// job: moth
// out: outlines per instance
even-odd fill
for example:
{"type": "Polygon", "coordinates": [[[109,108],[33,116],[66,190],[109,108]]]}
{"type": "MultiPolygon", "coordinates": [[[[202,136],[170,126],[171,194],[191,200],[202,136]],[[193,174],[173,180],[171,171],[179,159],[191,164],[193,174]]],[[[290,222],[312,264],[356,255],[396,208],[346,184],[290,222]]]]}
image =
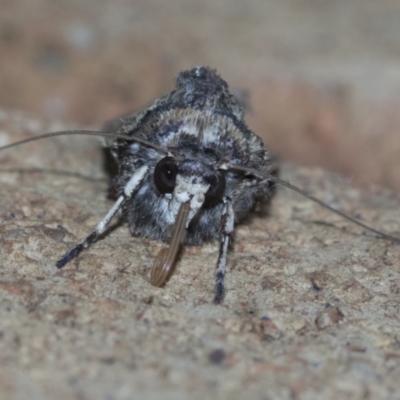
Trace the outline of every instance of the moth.
{"type": "Polygon", "coordinates": [[[163,286],[168,278],[181,245],[201,245],[206,241],[219,240],[219,249],[215,272],[215,303],[220,303],[224,297],[224,282],[228,251],[233,239],[234,227],[252,210],[259,204],[269,202],[274,193],[274,185],[280,184],[292,189],[324,207],[388,240],[400,242],[400,240],[376,230],[336,210],[309,194],[278,177],[277,163],[265,147],[260,137],[250,130],[244,121],[244,111],[238,100],[232,95],[226,82],[213,70],[207,67],[196,67],[190,70],[181,72],[177,78],[174,90],[158,99],[149,107],[143,111],[107,124],[104,132],[78,131],[56,132],[28,139],[0,148],[1,150],[34,140],[55,136],[81,134],[105,137],[106,144],[118,166],[118,171],[112,185],[118,198],[104,217],[87,237],[59,259],[55,265],[61,269],[84,250],[90,248],[106,230],[113,218],[117,216],[127,223],[132,234],[169,243],[168,247],[161,250],[152,269],[150,281],[154,286],[163,286]]]}

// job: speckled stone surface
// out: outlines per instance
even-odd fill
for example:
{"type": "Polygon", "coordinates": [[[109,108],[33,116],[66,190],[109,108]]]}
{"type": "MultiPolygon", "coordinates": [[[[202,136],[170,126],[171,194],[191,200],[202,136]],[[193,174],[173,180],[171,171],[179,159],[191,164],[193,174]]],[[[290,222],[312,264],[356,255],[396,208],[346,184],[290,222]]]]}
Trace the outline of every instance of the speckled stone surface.
{"type": "MultiPolygon", "coordinates": [[[[36,142],[0,153],[0,387],[2,399],[245,399],[398,399],[398,382],[400,374],[400,247],[373,237],[288,190],[279,190],[268,213],[253,218],[237,227],[234,250],[230,253],[227,271],[227,294],[224,303],[218,306],[212,304],[217,246],[214,242],[203,247],[187,247],[165,289],[154,288],[149,283],[150,269],[161,244],[131,236],[126,226],[118,227],[60,272],[55,270],[54,263],[66,250],[88,234],[113,203],[107,199],[107,179],[102,170],[102,156],[97,139],[79,138],[62,138],[36,142]]],[[[393,233],[400,232],[400,198],[384,190],[360,192],[346,182],[321,170],[284,165],[282,176],[349,214],[359,216],[370,224],[393,233]]],[[[26,117],[21,113],[5,113],[0,113],[0,141],[4,143],[66,127],[26,117]]]]}

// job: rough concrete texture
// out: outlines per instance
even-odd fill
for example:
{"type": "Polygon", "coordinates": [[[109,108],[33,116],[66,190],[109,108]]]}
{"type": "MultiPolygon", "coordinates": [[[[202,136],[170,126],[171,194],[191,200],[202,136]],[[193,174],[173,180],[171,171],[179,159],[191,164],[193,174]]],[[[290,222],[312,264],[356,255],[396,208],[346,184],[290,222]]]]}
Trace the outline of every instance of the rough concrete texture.
{"type": "MultiPolygon", "coordinates": [[[[267,215],[255,216],[237,228],[234,250],[230,253],[227,271],[227,294],[224,303],[218,306],[212,304],[217,244],[185,248],[171,279],[162,290],[149,285],[149,272],[161,245],[153,241],[132,237],[125,225],[115,229],[62,271],[55,271],[54,263],[64,252],[89,233],[112,204],[107,198],[107,179],[102,170],[101,152],[97,140],[80,137],[39,141],[0,153],[0,197],[1,201],[0,252],[0,387],[2,399],[245,399],[394,399],[399,397],[398,384],[400,373],[400,321],[399,312],[400,246],[370,236],[307,200],[286,190],[279,191],[267,215]]],[[[399,197],[382,190],[360,192],[344,181],[321,170],[283,165],[283,177],[351,215],[356,215],[376,227],[397,234],[400,230],[399,197]]],[[[28,118],[19,113],[0,112],[1,140],[3,144],[47,131],[60,130],[63,126],[28,118]]]]}
{"type": "Polygon", "coordinates": [[[252,109],[250,123],[272,149],[286,159],[309,165],[320,165],[353,178],[355,182],[365,184],[373,183],[400,189],[400,6],[397,0],[330,1],[316,0],[190,0],[88,0],[82,1],[60,0],[0,0],[0,105],[25,110],[58,120],[100,125],[108,119],[141,106],[169,89],[173,78],[183,69],[205,64],[217,68],[233,87],[249,90],[252,109]]]}
{"type": "MultiPolygon", "coordinates": [[[[96,139],[68,138],[39,142],[0,153],[0,399],[7,399],[270,399],[397,399],[400,373],[399,246],[372,237],[287,190],[280,190],[267,215],[255,217],[237,228],[235,247],[229,258],[226,301],[220,306],[212,305],[217,244],[186,248],[167,286],[160,290],[149,285],[149,272],[161,245],[152,241],[131,237],[126,226],[117,228],[61,272],[54,271],[54,261],[75,243],[87,235],[110,207],[100,151],[96,139]]],[[[351,184],[320,170],[283,166],[283,176],[351,215],[360,215],[366,222],[392,233],[400,232],[399,197],[384,190],[355,191],[353,183],[377,183],[382,186],[400,189],[400,67],[400,8],[397,1],[233,0],[212,1],[156,0],[57,0],[0,0],[0,105],[44,116],[47,120],[35,120],[18,113],[0,112],[0,144],[77,124],[95,125],[126,111],[136,109],[171,88],[172,80],[180,70],[201,64],[216,67],[233,88],[248,90],[251,107],[248,122],[273,150],[284,158],[310,165],[322,165],[352,178],[351,184]],[[48,120],[68,122],[63,126],[48,120]]]]}

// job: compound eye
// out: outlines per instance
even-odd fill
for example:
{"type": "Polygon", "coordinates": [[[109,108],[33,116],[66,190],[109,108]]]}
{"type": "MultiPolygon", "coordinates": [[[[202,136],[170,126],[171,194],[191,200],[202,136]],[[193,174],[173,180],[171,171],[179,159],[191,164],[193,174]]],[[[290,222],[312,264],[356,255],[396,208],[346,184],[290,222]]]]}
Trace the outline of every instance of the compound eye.
{"type": "Polygon", "coordinates": [[[154,173],[154,182],[156,187],[162,195],[163,194],[168,193],[172,193],[175,187],[176,179],[178,168],[174,161],[173,157],[165,157],[158,162],[155,168],[154,173]]]}
{"type": "Polygon", "coordinates": [[[222,199],[225,192],[226,184],[225,176],[221,171],[217,171],[216,174],[211,176],[206,179],[206,181],[210,186],[208,190],[205,195],[204,206],[208,206],[213,205],[222,199]]]}

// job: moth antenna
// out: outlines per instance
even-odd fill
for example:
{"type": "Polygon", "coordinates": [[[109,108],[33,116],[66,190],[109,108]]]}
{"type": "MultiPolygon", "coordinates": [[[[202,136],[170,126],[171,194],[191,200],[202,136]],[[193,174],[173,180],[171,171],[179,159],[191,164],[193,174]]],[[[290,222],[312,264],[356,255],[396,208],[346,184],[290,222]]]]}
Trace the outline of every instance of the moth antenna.
{"type": "Polygon", "coordinates": [[[43,168],[39,168],[33,167],[35,168],[16,168],[0,169],[0,173],[10,173],[29,174],[38,173],[42,174],[69,177],[85,180],[91,182],[105,182],[108,180],[104,178],[96,178],[89,175],[85,175],[80,173],[72,172],[61,170],[47,169],[43,168]]]}
{"type": "Polygon", "coordinates": [[[326,209],[359,226],[375,234],[379,237],[386,240],[396,243],[400,244],[400,239],[375,229],[340,211],[330,206],[304,190],[299,188],[287,181],[281,179],[273,175],[269,174],[264,175],[255,170],[244,167],[229,165],[228,169],[241,171],[249,173],[263,179],[271,181],[286,187],[296,192],[321,206],[326,209]]]}
{"type": "Polygon", "coordinates": [[[152,148],[167,154],[168,152],[167,150],[157,145],[142,139],[125,135],[118,134],[110,132],[93,131],[83,130],[73,130],[71,131],[64,131],[52,132],[37,136],[25,139],[0,147],[0,151],[38,140],[61,136],[80,135],[89,136],[106,137],[116,139],[120,139],[128,141],[133,141],[152,148]]]}

